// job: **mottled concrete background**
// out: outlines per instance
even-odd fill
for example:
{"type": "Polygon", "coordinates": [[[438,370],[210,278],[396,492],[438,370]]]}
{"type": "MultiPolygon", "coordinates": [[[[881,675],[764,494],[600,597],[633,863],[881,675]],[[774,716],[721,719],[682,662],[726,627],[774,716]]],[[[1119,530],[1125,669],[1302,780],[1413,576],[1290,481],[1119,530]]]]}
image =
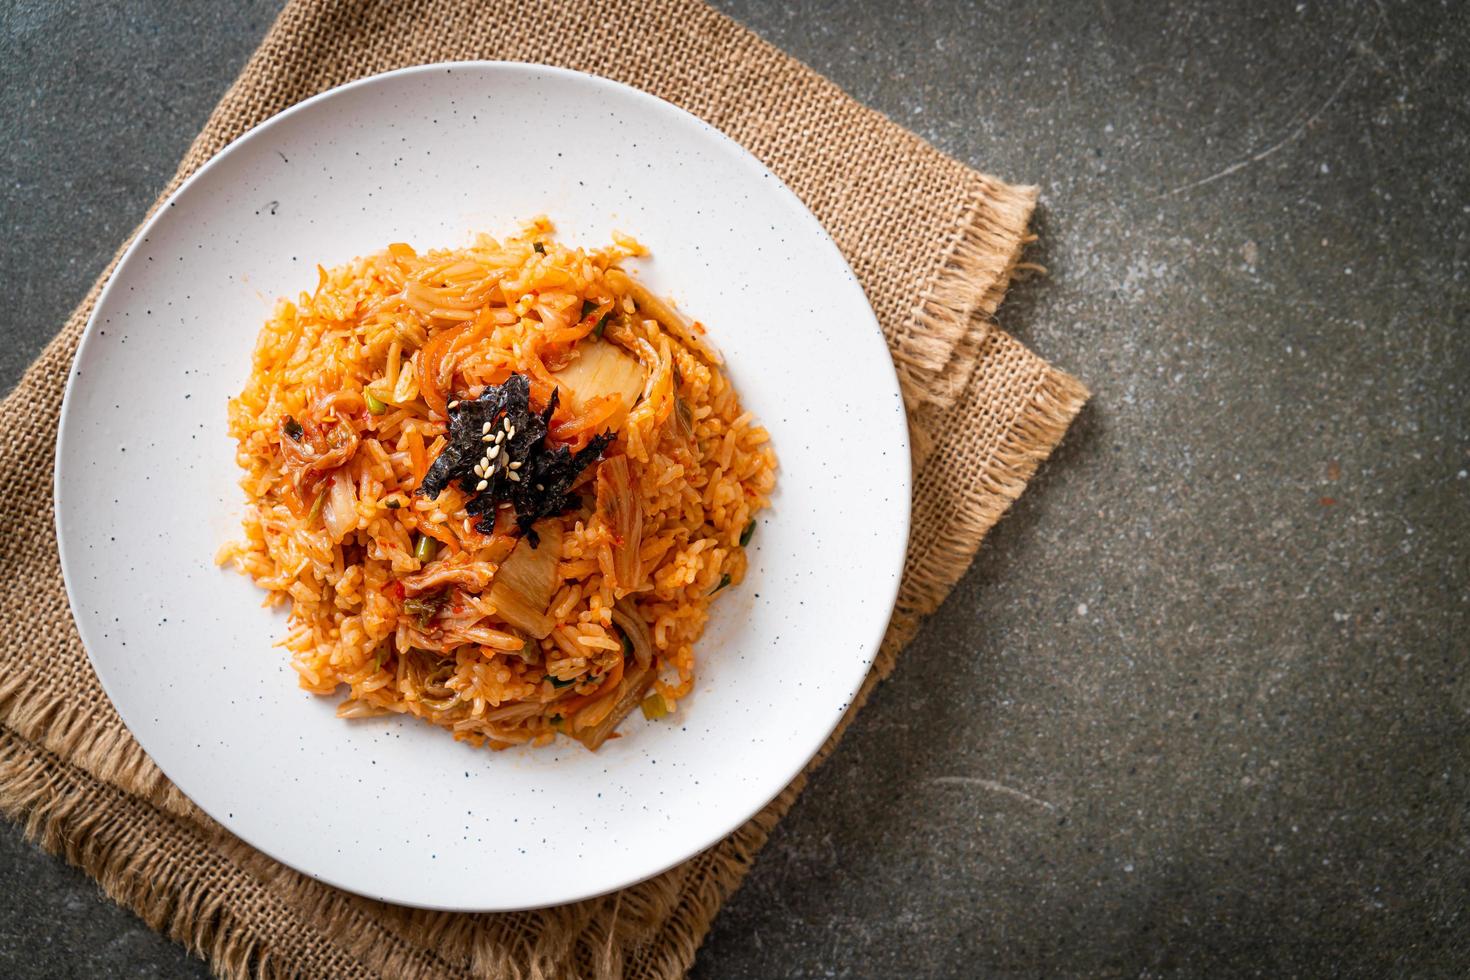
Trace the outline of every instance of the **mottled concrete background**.
{"type": "MultiPolygon", "coordinates": [[[[962,160],[1043,188],[1036,257],[1050,274],[1020,287],[1001,314],[1005,326],[1094,387],[1095,401],[784,823],[701,952],[697,977],[1463,973],[1469,970],[1470,686],[1470,294],[1466,281],[1470,225],[1470,24],[1464,4],[1326,3],[1063,3],[804,4],[722,0],[731,15],[962,160]]],[[[0,282],[0,381],[10,386],[140,216],[273,15],[271,1],[208,6],[13,3],[3,11],[0,107],[0,282]]],[[[0,834],[0,976],[203,976],[203,966],[105,901],[86,878],[34,850],[10,827],[0,834]]]]}

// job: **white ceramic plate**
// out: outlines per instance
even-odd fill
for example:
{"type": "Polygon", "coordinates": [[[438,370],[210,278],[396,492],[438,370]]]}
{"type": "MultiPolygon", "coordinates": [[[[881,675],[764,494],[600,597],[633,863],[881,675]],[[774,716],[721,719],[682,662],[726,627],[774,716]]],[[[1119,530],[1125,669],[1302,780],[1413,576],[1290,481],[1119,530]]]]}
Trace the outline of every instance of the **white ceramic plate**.
{"type": "Polygon", "coordinates": [[[108,695],[141,745],[186,794],[243,840],[307,874],[361,894],[410,905],[461,910],[505,910],[558,904],[606,892],[655,874],[715,843],[769,801],[820,748],[868,670],[895,599],[909,525],[909,447],[896,377],[873,314],[849,267],[811,213],[753,157],[707,124],[653,97],[599,78],[534,65],[471,63],[412,68],[356,82],[299,104],[236,141],[189,180],[144,229],[103,293],[78,353],[63,408],[57,454],[57,530],[68,592],[81,635],[108,695]],[[333,716],[337,700],[302,693],[278,641],[286,621],[245,577],[212,565],[217,547],[237,534],[242,498],[226,426],[226,400],[243,386],[255,337],[275,297],[314,287],[317,262],[330,266],[401,240],[421,247],[466,245],[475,231],[504,232],[544,212],[571,243],[603,244],[615,228],[633,233],[653,250],[642,276],[708,325],[746,404],[769,427],[781,463],[777,492],[753,539],[749,578],[721,598],[699,648],[697,689],[673,719],[649,724],[636,713],[598,754],[574,745],[500,752],[473,749],[411,718],[347,722],[333,716]]]}

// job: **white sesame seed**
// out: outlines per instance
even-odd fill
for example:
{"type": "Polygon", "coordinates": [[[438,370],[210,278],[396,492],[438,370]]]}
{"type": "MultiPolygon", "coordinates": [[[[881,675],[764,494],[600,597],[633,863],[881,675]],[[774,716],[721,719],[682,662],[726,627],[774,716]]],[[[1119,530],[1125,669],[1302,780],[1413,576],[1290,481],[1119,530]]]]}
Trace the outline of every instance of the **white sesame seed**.
{"type": "Polygon", "coordinates": [[[520,461],[516,461],[509,464],[509,469],[513,471],[520,469],[521,465],[522,465],[520,461]]]}
{"type": "Polygon", "coordinates": [[[492,427],[490,422],[485,422],[482,427],[482,435],[490,432],[492,427]]]}
{"type": "Polygon", "coordinates": [[[505,438],[505,434],[502,430],[502,432],[496,434],[494,441],[498,444],[503,442],[505,438]]]}
{"type": "Polygon", "coordinates": [[[502,416],[502,429],[509,430],[510,428],[510,422],[508,416],[502,416]]]}
{"type": "Polygon", "coordinates": [[[448,409],[456,409],[461,404],[459,400],[453,400],[448,403],[448,409]]]}
{"type": "Polygon", "coordinates": [[[535,488],[539,491],[544,491],[545,489],[544,485],[538,483],[535,488]]]}
{"type": "Polygon", "coordinates": [[[520,475],[515,472],[509,472],[508,475],[511,480],[515,482],[520,482],[520,475]]]}
{"type": "Polygon", "coordinates": [[[487,434],[482,436],[482,443],[489,443],[493,441],[492,437],[487,434]]]}
{"type": "Polygon", "coordinates": [[[476,489],[478,491],[484,491],[487,487],[489,483],[483,479],[478,482],[476,489]]]}
{"type": "Polygon", "coordinates": [[[499,455],[501,446],[497,444],[491,447],[487,453],[486,458],[488,460],[493,460],[499,455]]]}
{"type": "Polygon", "coordinates": [[[516,432],[516,428],[512,425],[507,431],[508,438],[514,438],[516,432]]]}

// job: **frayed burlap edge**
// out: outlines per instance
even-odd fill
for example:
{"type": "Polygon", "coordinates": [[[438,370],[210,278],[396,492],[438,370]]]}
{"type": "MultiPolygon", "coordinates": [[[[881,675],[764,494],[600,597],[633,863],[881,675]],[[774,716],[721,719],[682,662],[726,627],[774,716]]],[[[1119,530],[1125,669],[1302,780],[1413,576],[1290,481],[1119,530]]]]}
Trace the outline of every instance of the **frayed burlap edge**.
{"type": "MultiPolygon", "coordinates": [[[[1003,299],[1019,256],[1018,236],[1024,236],[1037,198],[1037,187],[1009,185],[980,176],[969,196],[961,201],[953,231],[945,245],[938,273],[921,296],[890,346],[911,415],[921,410],[952,407],[975,369],[977,347],[992,325],[989,320],[1003,299]]],[[[922,459],[925,447],[916,444],[915,457],[922,459]]]]}

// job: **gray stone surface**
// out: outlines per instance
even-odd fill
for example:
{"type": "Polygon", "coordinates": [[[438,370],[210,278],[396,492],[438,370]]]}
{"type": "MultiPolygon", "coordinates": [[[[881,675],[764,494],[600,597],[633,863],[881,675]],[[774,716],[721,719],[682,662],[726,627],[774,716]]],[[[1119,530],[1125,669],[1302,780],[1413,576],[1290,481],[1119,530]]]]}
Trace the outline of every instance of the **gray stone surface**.
{"type": "MultiPolygon", "coordinates": [[[[1002,324],[1093,385],[1096,399],[782,825],[702,950],[695,977],[1254,974],[1463,975],[1470,967],[1470,779],[1470,677],[1470,292],[1466,281],[1470,234],[1470,22],[1459,4],[1079,4],[806,4],[721,0],[723,9],[962,160],[1043,187],[1036,257],[1050,273],[1018,287],[1002,324]]],[[[12,7],[3,14],[0,277],[11,288],[0,318],[0,383],[11,384],[139,217],[266,24],[269,3],[196,8],[12,7]]],[[[0,976],[200,976],[203,966],[109,905],[85,879],[5,832],[0,835],[0,976]]]]}

